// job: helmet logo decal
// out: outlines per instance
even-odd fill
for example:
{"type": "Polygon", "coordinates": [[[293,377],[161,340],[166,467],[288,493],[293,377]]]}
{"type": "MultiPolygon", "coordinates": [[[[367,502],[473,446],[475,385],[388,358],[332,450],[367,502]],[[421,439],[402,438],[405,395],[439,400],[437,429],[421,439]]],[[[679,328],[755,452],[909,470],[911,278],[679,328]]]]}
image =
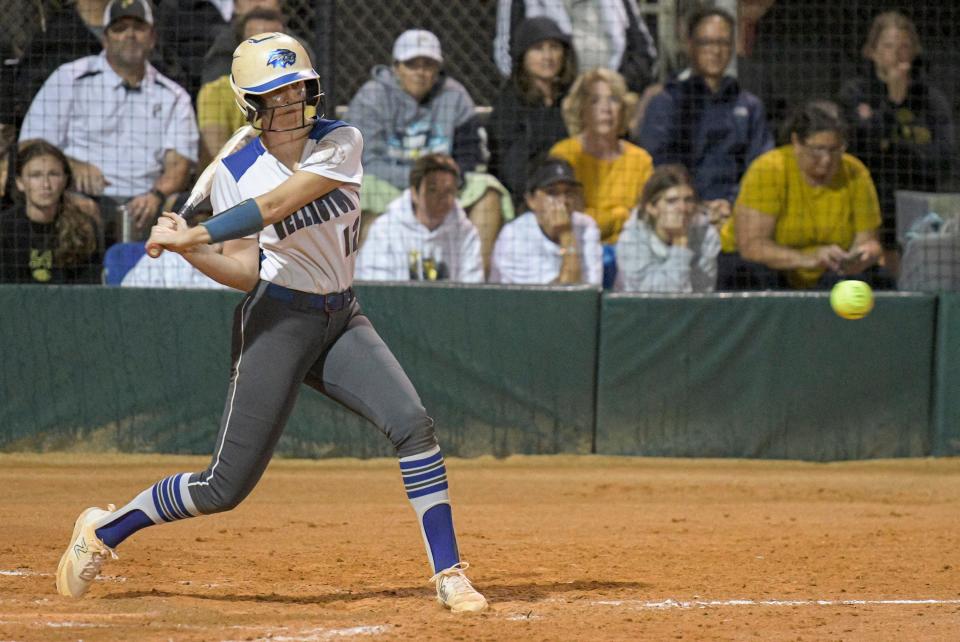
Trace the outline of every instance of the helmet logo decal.
{"type": "Polygon", "coordinates": [[[256,38],[250,38],[246,41],[253,44],[258,44],[262,42],[278,37],[274,34],[270,34],[263,38],[258,39],[256,38]]]}
{"type": "Polygon", "coordinates": [[[268,57],[266,64],[275,68],[285,68],[296,63],[296,55],[294,52],[287,49],[278,49],[271,52],[268,57]]]}

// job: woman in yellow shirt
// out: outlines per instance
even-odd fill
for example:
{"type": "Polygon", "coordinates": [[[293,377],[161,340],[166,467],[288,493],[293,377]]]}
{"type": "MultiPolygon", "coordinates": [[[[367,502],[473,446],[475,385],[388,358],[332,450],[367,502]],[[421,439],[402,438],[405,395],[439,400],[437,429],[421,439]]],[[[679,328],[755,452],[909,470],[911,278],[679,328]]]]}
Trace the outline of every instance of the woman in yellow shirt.
{"type": "Polygon", "coordinates": [[[858,159],[846,153],[846,127],[835,104],[820,100],[807,103],[795,113],[789,127],[790,143],[765,153],[753,162],[743,178],[733,217],[721,229],[722,252],[718,262],[718,289],[830,288],[837,280],[854,276],[881,288],[893,286],[889,276],[876,266],[881,250],[878,234],[881,219],[876,190],[868,170],[858,159]]]}
{"type": "Polygon", "coordinates": [[[597,68],[581,74],[574,83],[562,104],[564,120],[571,137],[560,141],[551,148],[550,155],[562,158],[569,162],[583,187],[584,211],[597,221],[604,246],[604,285],[609,288],[615,274],[613,247],[630,212],[637,204],[645,184],[653,170],[652,158],[645,150],[623,139],[637,102],[636,94],[629,93],[622,75],[609,69],[597,68]]]}

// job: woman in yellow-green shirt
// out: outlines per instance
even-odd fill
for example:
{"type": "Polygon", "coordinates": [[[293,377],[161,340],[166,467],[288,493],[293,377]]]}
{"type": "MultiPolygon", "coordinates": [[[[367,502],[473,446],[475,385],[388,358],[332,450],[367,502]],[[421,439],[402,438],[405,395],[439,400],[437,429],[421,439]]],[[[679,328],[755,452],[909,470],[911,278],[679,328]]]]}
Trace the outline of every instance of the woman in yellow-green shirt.
{"type": "Polygon", "coordinates": [[[558,142],[550,149],[550,155],[562,158],[570,163],[583,190],[584,211],[597,222],[604,247],[604,286],[609,288],[615,275],[614,245],[631,210],[637,205],[644,186],[653,171],[652,158],[645,150],[623,139],[636,104],[636,96],[628,92],[621,74],[608,69],[599,68],[583,73],[576,79],[562,105],[564,120],[571,137],[558,142]]]}
{"type": "Polygon", "coordinates": [[[839,279],[856,277],[880,288],[893,286],[890,277],[876,266],[882,251],[878,235],[881,217],[875,186],[868,170],[858,159],[846,153],[846,127],[837,106],[829,101],[810,101],[796,112],[789,126],[790,143],[763,154],[752,163],[743,178],[733,217],[721,229],[722,252],[718,261],[718,289],[727,290],[795,288],[829,288],[839,279]]]}

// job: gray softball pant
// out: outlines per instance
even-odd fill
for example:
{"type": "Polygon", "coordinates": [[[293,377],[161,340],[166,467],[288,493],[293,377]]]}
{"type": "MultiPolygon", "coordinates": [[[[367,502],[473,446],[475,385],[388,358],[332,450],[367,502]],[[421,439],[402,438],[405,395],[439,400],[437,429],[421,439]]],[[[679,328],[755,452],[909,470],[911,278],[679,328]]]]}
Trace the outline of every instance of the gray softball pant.
{"type": "Polygon", "coordinates": [[[234,509],[252,490],[266,469],[304,382],[371,421],[390,439],[400,457],[424,452],[437,445],[433,424],[406,373],[365,316],[351,290],[326,298],[285,288],[261,281],[235,309],[232,337],[232,367],[223,416],[210,465],[204,472],[191,474],[188,487],[195,506],[203,515],[234,509]]]}

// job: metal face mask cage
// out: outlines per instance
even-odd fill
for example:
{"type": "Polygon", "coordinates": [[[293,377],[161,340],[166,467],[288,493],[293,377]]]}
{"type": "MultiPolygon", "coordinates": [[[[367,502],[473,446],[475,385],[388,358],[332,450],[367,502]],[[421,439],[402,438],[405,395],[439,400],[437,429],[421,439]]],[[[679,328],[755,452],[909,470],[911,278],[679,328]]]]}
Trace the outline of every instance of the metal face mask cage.
{"type": "Polygon", "coordinates": [[[319,80],[315,79],[304,80],[305,90],[305,96],[303,100],[276,106],[266,106],[263,95],[245,94],[246,103],[251,106],[246,107],[245,114],[248,122],[258,131],[284,132],[297,130],[308,126],[312,122],[325,116],[325,95],[320,86],[319,80]],[[273,129],[274,110],[284,108],[298,104],[302,104],[300,125],[281,129],[273,129]]]}

